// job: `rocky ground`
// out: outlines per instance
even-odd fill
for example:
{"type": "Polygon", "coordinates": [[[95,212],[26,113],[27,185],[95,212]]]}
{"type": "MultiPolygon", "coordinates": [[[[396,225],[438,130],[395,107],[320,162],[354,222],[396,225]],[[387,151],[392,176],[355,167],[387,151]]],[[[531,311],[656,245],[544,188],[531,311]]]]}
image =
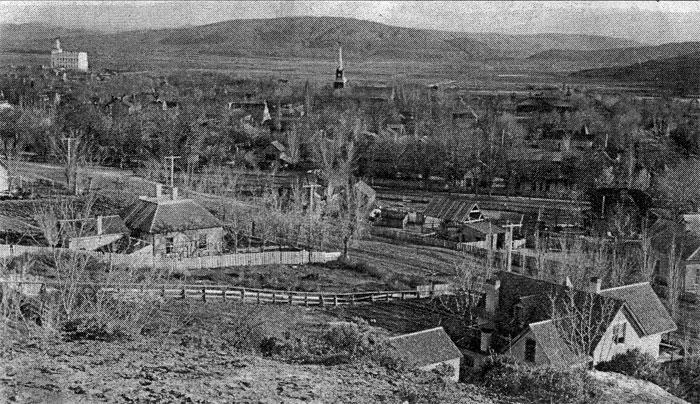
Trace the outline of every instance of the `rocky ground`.
{"type": "Polygon", "coordinates": [[[24,403],[303,403],[381,403],[430,402],[493,403],[474,386],[449,384],[433,379],[420,380],[408,374],[389,374],[385,368],[373,364],[332,366],[314,365],[292,365],[221,347],[211,349],[209,344],[184,344],[168,347],[156,346],[142,341],[126,343],[53,343],[49,349],[42,349],[36,344],[13,347],[4,364],[6,375],[0,383],[0,401],[24,403]],[[421,401],[412,400],[423,395],[421,401]]]}

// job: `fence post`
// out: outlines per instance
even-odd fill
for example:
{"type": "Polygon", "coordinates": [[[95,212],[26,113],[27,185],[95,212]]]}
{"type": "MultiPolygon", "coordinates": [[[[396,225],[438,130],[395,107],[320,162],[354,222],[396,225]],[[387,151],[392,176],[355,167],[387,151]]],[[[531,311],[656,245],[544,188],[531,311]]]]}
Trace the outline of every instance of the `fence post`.
{"type": "Polygon", "coordinates": [[[273,291],[272,296],[272,303],[275,304],[276,302],[276,295],[273,291]]]}
{"type": "Polygon", "coordinates": [[[226,302],[227,297],[226,294],[228,287],[224,287],[222,291],[222,297],[224,302],[226,302]]]}
{"type": "Polygon", "coordinates": [[[203,287],[202,290],[202,301],[205,302],[206,302],[206,287],[203,287]]]}
{"type": "Polygon", "coordinates": [[[242,302],[245,302],[245,288],[242,288],[241,291],[241,298],[242,302]]]}
{"type": "Polygon", "coordinates": [[[164,298],[165,298],[165,286],[163,286],[161,292],[161,297],[164,298]]]}
{"type": "Polygon", "coordinates": [[[319,295],[320,301],[320,306],[322,306],[323,308],[324,304],[324,299],[323,295],[319,295]]]}
{"type": "Polygon", "coordinates": [[[257,291],[257,303],[260,304],[260,291],[257,291]]]}
{"type": "Polygon", "coordinates": [[[182,289],[181,296],[183,300],[186,298],[186,291],[184,286],[182,289]]]}
{"type": "Polygon", "coordinates": [[[405,300],[405,292],[401,292],[401,300],[405,300]]]}
{"type": "Polygon", "coordinates": [[[355,304],[355,294],[352,294],[351,297],[351,305],[354,306],[355,304]]]}
{"type": "Polygon", "coordinates": [[[305,293],[304,296],[304,303],[307,308],[309,306],[308,299],[308,293],[305,293]]]}
{"type": "Polygon", "coordinates": [[[371,302],[374,303],[375,301],[375,295],[373,294],[371,294],[370,297],[371,302]]]}
{"type": "Polygon", "coordinates": [[[337,295],[334,295],[334,307],[337,307],[338,305],[338,299],[337,295]]]}
{"type": "Polygon", "coordinates": [[[289,304],[290,306],[293,305],[293,296],[292,292],[289,292],[289,304]]]}

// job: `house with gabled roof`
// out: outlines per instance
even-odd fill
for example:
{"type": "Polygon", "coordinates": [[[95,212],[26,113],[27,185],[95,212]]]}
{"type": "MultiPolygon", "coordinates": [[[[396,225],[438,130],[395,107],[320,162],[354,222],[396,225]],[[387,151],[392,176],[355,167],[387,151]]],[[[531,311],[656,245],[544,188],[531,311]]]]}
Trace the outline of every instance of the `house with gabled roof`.
{"type": "Polygon", "coordinates": [[[616,354],[637,348],[659,359],[662,336],[676,330],[676,324],[648,282],[605,289],[601,289],[602,284],[600,278],[592,278],[586,290],[574,288],[568,279],[561,284],[541,280],[510,272],[500,272],[496,278],[485,284],[485,294],[480,307],[481,337],[479,349],[463,351],[475,363],[481,361],[490,352],[507,353],[523,364],[571,367],[610,360],[616,354]]]}
{"type": "Polygon", "coordinates": [[[451,367],[454,371],[450,379],[458,382],[461,361],[463,357],[462,353],[442,327],[439,327],[393,337],[386,339],[387,348],[394,354],[405,361],[410,365],[424,371],[429,371],[434,369],[443,364],[451,367]]]}
{"type": "Polygon", "coordinates": [[[425,226],[429,228],[435,228],[449,224],[458,224],[479,222],[485,220],[484,216],[476,203],[462,197],[446,196],[435,196],[429,202],[424,212],[425,222],[425,226]]]}
{"type": "Polygon", "coordinates": [[[179,197],[177,188],[172,188],[172,195],[162,195],[162,184],[156,184],[156,196],[152,197],[141,196],[131,205],[121,215],[132,236],[151,243],[153,247],[153,255],[160,256],[189,257],[207,255],[216,255],[222,253],[224,232],[222,223],[213,215],[203,207],[191,199],[184,199],[179,197]]]}

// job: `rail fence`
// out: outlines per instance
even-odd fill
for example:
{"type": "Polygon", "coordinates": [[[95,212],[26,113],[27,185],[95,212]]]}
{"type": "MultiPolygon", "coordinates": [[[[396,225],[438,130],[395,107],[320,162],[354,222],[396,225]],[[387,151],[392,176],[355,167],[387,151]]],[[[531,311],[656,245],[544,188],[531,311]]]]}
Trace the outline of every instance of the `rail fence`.
{"type": "MultiPolygon", "coordinates": [[[[77,283],[73,286],[89,288],[114,297],[121,300],[136,301],[159,299],[197,299],[205,302],[209,300],[238,301],[249,303],[302,305],[307,306],[334,306],[413,299],[430,298],[445,295],[455,294],[451,285],[428,285],[409,290],[342,293],[326,292],[304,292],[248,288],[224,285],[155,285],[147,287],[141,284],[77,283]]],[[[16,291],[30,295],[40,295],[46,291],[60,289],[61,284],[46,281],[26,280],[0,280],[0,283],[16,291]],[[30,291],[35,293],[26,293],[30,291]]]]}
{"type": "Polygon", "coordinates": [[[171,257],[157,257],[152,255],[105,253],[81,250],[72,250],[60,248],[40,247],[12,245],[0,245],[0,258],[9,258],[26,254],[49,254],[71,252],[85,254],[99,261],[117,266],[126,266],[135,268],[174,269],[211,269],[238,266],[249,266],[278,264],[295,265],[302,265],[310,263],[324,263],[337,260],[341,256],[341,252],[285,251],[272,251],[257,253],[249,253],[218,255],[183,258],[171,257]]]}

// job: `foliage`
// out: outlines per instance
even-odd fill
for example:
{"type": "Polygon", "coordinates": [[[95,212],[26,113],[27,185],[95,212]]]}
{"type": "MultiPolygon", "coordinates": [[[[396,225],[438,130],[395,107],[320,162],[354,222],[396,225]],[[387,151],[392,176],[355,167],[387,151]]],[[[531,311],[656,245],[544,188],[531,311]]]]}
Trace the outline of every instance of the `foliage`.
{"type": "Polygon", "coordinates": [[[584,403],[596,402],[600,392],[592,377],[583,369],[564,369],[548,366],[533,367],[516,363],[513,359],[496,355],[486,360],[480,371],[481,383],[493,391],[516,398],[522,397],[531,402],[584,403]]]}
{"type": "Polygon", "coordinates": [[[640,379],[650,381],[657,384],[662,385],[666,382],[666,376],[661,369],[654,357],[647,353],[643,353],[639,348],[616,354],[609,361],[599,363],[596,367],[597,370],[608,372],[616,372],[640,379]]]}

